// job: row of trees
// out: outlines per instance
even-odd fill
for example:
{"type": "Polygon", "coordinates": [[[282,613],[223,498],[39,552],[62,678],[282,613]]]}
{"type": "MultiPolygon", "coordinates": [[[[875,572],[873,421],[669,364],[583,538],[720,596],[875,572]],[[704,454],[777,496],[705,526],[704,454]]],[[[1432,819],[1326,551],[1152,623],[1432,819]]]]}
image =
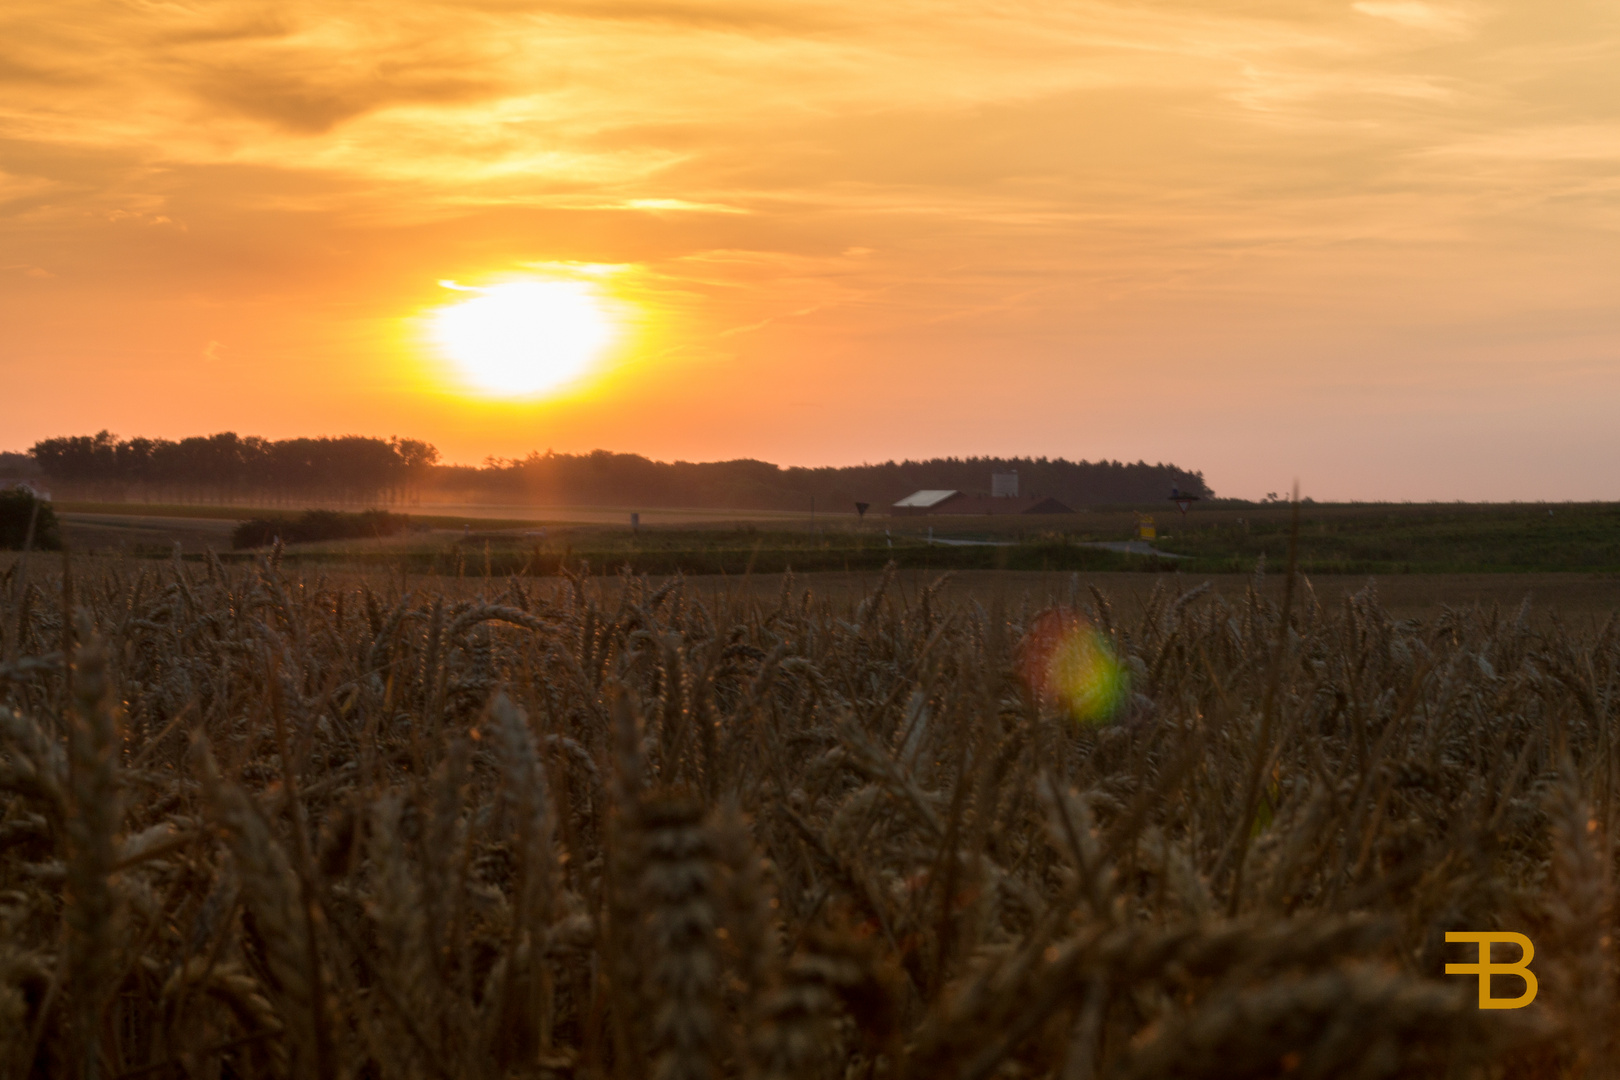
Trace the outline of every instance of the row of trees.
{"type": "Polygon", "coordinates": [[[1206,498],[1214,497],[1201,474],[1170,465],[1038,458],[942,458],[841,467],[783,467],[752,459],[703,463],[654,461],[641,456],[599,450],[586,454],[535,453],[521,459],[487,459],[481,467],[438,465],[439,451],[420,440],[353,436],[270,440],[227,433],[181,439],[118,438],[105,430],[95,435],[53,438],[36,443],[30,453],[59,497],[173,501],[385,505],[427,496],[431,498],[536,504],[800,510],[813,506],[846,512],[859,500],[879,510],[921,488],[989,491],[991,473],[1017,469],[1022,493],[1053,497],[1073,507],[1162,501],[1173,487],[1206,498]]]}
{"type": "Polygon", "coordinates": [[[37,442],[29,452],[59,496],[161,501],[391,503],[400,501],[430,479],[440,454],[428,443],[410,439],[351,436],[271,440],[229,432],[177,440],[142,438],[119,439],[105,429],[93,436],[58,437],[37,442]]]}
{"type": "Polygon", "coordinates": [[[992,473],[1017,469],[1022,493],[1053,497],[1073,507],[1163,501],[1173,487],[1208,499],[1214,496],[1200,473],[1165,464],[1072,461],[1046,458],[943,458],[842,467],[784,467],[751,459],[704,463],[652,461],[642,456],[597,450],[588,454],[534,454],[522,459],[487,459],[483,467],[442,467],[434,471],[437,490],[465,498],[561,505],[613,505],[802,510],[812,505],[848,512],[857,499],[881,509],[915,491],[928,488],[988,492],[992,473]]]}

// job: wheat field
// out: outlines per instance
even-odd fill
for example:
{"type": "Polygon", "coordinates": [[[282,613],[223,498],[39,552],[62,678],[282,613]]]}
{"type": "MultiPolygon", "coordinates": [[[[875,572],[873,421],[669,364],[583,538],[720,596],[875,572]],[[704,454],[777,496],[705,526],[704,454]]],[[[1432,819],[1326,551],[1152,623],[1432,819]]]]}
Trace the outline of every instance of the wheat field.
{"type": "Polygon", "coordinates": [[[887,588],[831,601],[789,575],[775,600],[701,593],[680,580],[511,579],[455,585],[307,575],[276,564],[61,562],[37,556],[0,577],[0,1076],[183,1078],[799,1078],[1594,1077],[1610,1075],[1615,1026],[1615,698],[1620,622],[1583,632],[1492,609],[1396,622],[1371,588],[1324,605],[1306,580],[1237,597],[1164,585],[1128,618],[1090,589],[1012,605],[887,588]],[[1109,722],[1077,723],[1019,677],[1026,631],[1052,605],[1083,614],[1132,671],[1130,699],[1109,722]],[[1521,930],[1535,941],[1539,997],[1522,1011],[1479,1011],[1474,979],[1444,976],[1445,962],[1471,960],[1446,930],[1521,930]]]}

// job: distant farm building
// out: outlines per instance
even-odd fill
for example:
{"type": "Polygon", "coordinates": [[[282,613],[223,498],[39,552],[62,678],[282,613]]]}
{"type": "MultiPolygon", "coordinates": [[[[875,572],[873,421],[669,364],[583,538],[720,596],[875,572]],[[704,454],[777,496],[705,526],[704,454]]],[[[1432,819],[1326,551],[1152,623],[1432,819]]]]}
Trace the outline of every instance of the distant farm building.
{"type": "Polygon", "coordinates": [[[890,513],[894,516],[952,515],[986,516],[991,515],[1060,514],[1073,513],[1072,509],[1052,497],[1034,496],[968,494],[958,490],[921,490],[892,505],[890,513]]]}
{"type": "Polygon", "coordinates": [[[952,500],[964,497],[963,492],[956,490],[919,490],[892,505],[891,514],[897,516],[912,516],[937,512],[936,507],[952,500]]]}

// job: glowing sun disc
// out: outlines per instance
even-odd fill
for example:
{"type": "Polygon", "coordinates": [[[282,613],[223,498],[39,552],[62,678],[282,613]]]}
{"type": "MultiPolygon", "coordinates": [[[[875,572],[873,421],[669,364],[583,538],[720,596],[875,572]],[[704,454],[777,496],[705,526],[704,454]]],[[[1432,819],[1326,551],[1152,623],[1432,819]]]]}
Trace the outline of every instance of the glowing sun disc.
{"type": "Polygon", "coordinates": [[[528,395],[552,389],[580,375],[612,337],[612,328],[588,285],[580,282],[517,282],[478,288],[476,297],[439,309],[433,320],[434,336],[471,385],[486,393],[510,396],[528,395]]]}

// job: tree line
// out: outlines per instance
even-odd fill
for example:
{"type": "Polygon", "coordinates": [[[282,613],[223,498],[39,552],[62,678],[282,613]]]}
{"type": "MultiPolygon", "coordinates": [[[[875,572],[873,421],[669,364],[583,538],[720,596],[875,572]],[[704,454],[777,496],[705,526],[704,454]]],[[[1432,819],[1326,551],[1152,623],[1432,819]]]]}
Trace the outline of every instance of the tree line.
{"type": "Polygon", "coordinates": [[[1021,494],[1053,497],[1076,509],[1104,504],[1163,502],[1173,487],[1206,499],[1214,496],[1201,473],[1166,464],[1071,461],[1060,458],[941,458],[840,467],[786,467],[751,459],[703,463],[654,461],[641,456],[597,450],[587,454],[532,454],[522,459],[487,459],[481,468],[446,466],[435,470],[434,487],[450,496],[497,501],[522,501],[553,505],[600,505],[795,510],[820,509],[849,512],[857,501],[868,503],[878,512],[918,489],[948,489],[988,493],[993,472],[1018,471],[1021,494]]]}
{"type": "Polygon", "coordinates": [[[331,502],[373,505],[400,501],[429,479],[440,454],[432,445],[412,439],[347,436],[273,440],[227,432],[174,440],[141,437],[121,439],[104,430],[92,436],[57,437],[36,442],[29,453],[60,496],[166,502],[331,502]]]}
{"type": "Polygon", "coordinates": [[[95,435],[52,438],[35,443],[30,454],[60,497],[121,499],[155,502],[209,501],[271,505],[336,503],[375,506],[422,498],[552,505],[851,511],[858,501],[880,511],[919,488],[989,492],[992,472],[1018,471],[1021,494],[1052,497],[1073,507],[1159,502],[1174,488],[1205,498],[1214,497],[1201,473],[1166,464],[1071,461],[1060,458],[950,457],[838,467],[786,467],[751,459],[699,463],[655,461],[639,455],[596,450],[586,454],[534,453],[522,459],[487,458],[481,466],[441,465],[435,447],[415,439],[350,436],[271,440],[228,432],[177,440],[116,437],[104,430],[95,435]]]}

